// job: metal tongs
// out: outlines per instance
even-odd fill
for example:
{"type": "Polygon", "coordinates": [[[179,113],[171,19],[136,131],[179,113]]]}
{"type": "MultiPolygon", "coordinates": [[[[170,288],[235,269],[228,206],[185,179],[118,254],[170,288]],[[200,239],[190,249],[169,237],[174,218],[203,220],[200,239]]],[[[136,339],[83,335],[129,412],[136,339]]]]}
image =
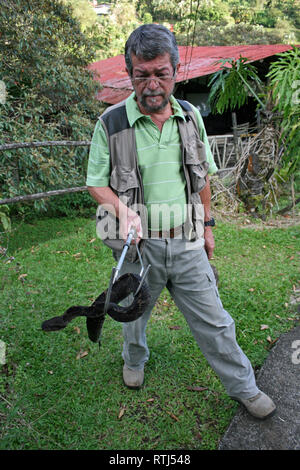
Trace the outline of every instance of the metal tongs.
{"type": "MultiPolygon", "coordinates": [[[[135,233],[136,233],[135,229],[131,229],[128,234],[127,239],[125,243],[122,251],[121,256],[116,267],[113,267],[105,301],[104,310],[104,314],[106,314],[110,302],[111,294],[112,289],[113,285],[117,279],[125,258],[128,250],[130,246],[132,239],[135,238],[135,233]]],[[[134,295],[135,297],[139,291],[143,283],[146,276],[151,265],[149,264],[145,270],[140,251],[136,243],[136,247],[139,259],[141,265],[141,269],[140,273],[141,279],[138,287],[134,295]]]]}

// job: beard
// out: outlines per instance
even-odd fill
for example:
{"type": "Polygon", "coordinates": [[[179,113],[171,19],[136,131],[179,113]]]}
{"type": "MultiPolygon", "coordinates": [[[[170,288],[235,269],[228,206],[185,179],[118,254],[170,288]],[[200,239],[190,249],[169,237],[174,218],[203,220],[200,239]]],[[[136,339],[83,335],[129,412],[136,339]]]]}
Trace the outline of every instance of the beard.
{"type": "Polygon", "coordinates": [[[147,112],[152,113],[160,111],[164,109],[167,105],[169,101],[169,99],[173,91],[174,90],[168,94],[167,94],[162,91],[156,91],[151,92],[147,91],[143,92],[138,99],[139,102],[142,106],[147,112]],[[155,97],[157,96],[161,96],[162,100],[160,104],[156,104],[153,100],[153,104],[151,104],[151,97],[155,97]]]}

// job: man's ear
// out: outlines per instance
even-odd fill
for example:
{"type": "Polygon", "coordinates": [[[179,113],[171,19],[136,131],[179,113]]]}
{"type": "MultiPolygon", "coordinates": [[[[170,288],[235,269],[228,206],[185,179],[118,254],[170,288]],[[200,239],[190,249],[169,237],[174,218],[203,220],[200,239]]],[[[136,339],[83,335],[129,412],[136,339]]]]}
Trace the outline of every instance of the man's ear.
{"type": "Polygon", "coordinates": [[[175,69],[176,75],[178,73],[181,66],[181,63],[178,63],[176,66],[176,71],[175,69]]]}

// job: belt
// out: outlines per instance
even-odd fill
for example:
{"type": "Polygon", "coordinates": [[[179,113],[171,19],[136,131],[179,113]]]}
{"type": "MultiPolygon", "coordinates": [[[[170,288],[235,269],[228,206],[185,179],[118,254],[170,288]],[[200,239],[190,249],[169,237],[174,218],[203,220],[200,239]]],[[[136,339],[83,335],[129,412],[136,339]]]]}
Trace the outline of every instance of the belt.
{"type": "Polygon", "coordinates": [[[168,230],[163,230],[155,231],[149,230],[148,233],[148,237],[151,238],[173,238],[178,237],[183,234],[182,233],[183,226],[182,225],[175,227],[168,230]]]}

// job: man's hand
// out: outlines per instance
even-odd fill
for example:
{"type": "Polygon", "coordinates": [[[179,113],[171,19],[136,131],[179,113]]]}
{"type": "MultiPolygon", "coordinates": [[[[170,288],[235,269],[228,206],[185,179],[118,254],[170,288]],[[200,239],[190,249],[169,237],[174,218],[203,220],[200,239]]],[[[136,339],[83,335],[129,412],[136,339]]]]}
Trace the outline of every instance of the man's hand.
{"type": "Polygon", "coordinates": [[[138,214],[126,206],[124,205],[120,205],[119,212],[120,232],[120,236],[125,240],[126,240],[129,232],[132,227],[135,231],[135,237],[132,242],[138,244],[143,235],[142,230],[141,220],[138,214]]]}
{"type": "Polygon", "coordinates": [[[207,253],[208,259],[211,259],[213,255],[213,253],[215,246],[214,235],[213,237],[212,229],[209,225],[208,227],[205,227],[204,230],[205,249],[207,253]]]}
{"type": "Polygon", "coordinates": [[[141,220],[138,214],[129,208],[123,203],[120,200],[110,187],[87,187],[92,197],[105,209],[110,212],[115,216],[119,218],[120,226],[120,235],[126,242],[130,228],[134,228],[136,233],[136,237],[131,243],[138,243],[142,237],[142,227],[141,220]]]}

